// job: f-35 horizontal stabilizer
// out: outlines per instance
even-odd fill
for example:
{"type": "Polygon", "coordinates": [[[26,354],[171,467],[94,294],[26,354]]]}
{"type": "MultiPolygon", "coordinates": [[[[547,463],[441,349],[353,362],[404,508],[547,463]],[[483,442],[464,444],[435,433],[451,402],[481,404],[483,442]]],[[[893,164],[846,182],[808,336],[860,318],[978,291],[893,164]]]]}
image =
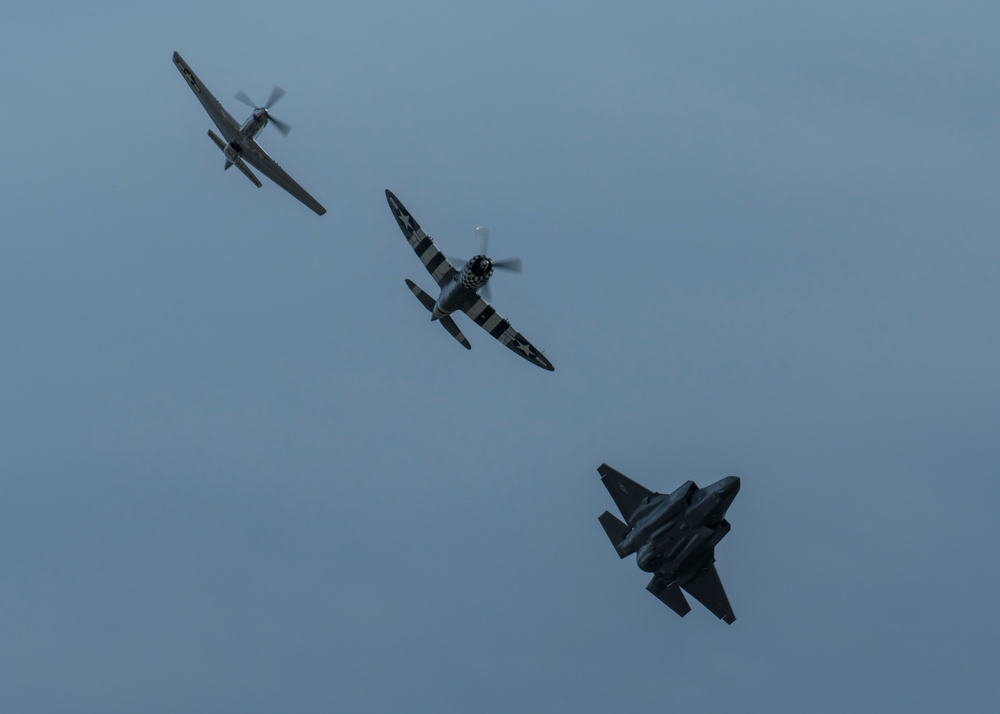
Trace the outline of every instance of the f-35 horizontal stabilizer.
{"type": "Polygon", "coordinates": [[[692,609],[680,589],[676,583],[669,583],[659,575],[655,575],[647,585],[647,590],[656,596],[658,599],[669,607],[682,618],[692,609]]]}
{"type": "Polygon", "coordinates": [[[619,544],[622,542],[629,532],[630,528],[609,512],[605,511],[598,519],[612,543],[621,558],[626,557],[618,549],[619,544]]]}
{"type": "MultiPolygon", "coordinates": [[[[465,348],[471,350],[471,344],[464,335],[450,316],[446,316],[438,319],[442,326],[465,348]]],[[[433,313],[435,303],[434,299],[409,279],[406,279],[406,283],[411,291],[425,307],[429,311],[433,313]]]]}

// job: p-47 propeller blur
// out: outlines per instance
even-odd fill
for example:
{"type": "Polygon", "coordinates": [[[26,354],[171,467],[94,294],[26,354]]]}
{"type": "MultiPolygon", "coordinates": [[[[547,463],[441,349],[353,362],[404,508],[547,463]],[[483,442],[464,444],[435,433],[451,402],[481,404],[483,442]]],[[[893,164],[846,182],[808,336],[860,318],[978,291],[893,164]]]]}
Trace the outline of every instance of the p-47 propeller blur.
{"type": "Polygon", "coordinates": [[[386,198],[399,226],[413,249],[440,288],[440,295],[436,300],[410,280],[406,280],[407,286],[431,314],[432,321],[439,321],[448,332],[468,350],[472,346],[451,317],[455,311],[464,312],[498,341],[523,358],[544,369],[554,371],[552,363],[489,304],[479,293],[480,288],[485,290],[495,268],[520,272],[520,260],[494,261],[484,254],[474,256],[458,271],[437,248],[432,241],[393,193],[387,189],[386,198]]]}
{"type": "Polygon", "coordinates": [[[275,85],[267,104],[257,107],[244,92],[240,91],[235,98],[253,108],[251,116],[242,126],[223,108],[221,104],[208,90],[178,53],[174,52],[173,61],[221,133],[225,141],[209,129],[208,134],[225,155],[225,169],[235,166],[252,182],[259,188],[263,185],[246,164],[250,164],[320,216],[327,210],[286,173],[256,142],[256,137],[268,123],[272,124],[285,136],[292,127],[270,115],[270,107],[283,96],[284,91],[275,85]]]}
{"type": "Polygon", "coordinates": [[[731,529],[724,515],[740,489],[740,479],[732,475],[700,490],[693,481],[688,481],[670,495],[650,491],[603,463],[597,470],[625,520],[624,524],[607,510],[598,518],[621,559],[636,553],[638,568],[654,574],[646,588],[683,618],[691,609],[680,589],[687,592],[719,618],[730,624],[736,619],[715,566],[715,547],[731,529]]]}

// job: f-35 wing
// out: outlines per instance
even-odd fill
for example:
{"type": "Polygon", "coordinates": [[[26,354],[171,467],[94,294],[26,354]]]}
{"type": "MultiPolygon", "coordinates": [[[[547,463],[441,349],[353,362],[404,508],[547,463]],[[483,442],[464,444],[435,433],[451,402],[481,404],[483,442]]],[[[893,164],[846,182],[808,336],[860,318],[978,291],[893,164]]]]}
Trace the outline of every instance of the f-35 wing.
{"type": "Polygon", "coordinates": [[[714,551],[711,559],[691,580],[681,584],[681,587],[719,618],[731,625],[736,618],[720,578],[714,564],[714,551]]]}
{"type": "Polygon", "coordinates": [[[242,158],[320,216],[326,214],[326,209],[282,169],[280,165],[276,162],[253,140],[244,140],[241,154],[242,158]]]}
{"type": "Polygon", "coordinates": [[[241,137],[240,126],[232,116],[225,110],[221,104],[207,89],[179,54],[176,50],[173,55],[173,61],[202,105],[218,128],[227,142],[239,141],[241,137]]]}
{"type": "Polygon", "coordinates": [[[501,343],[520,356],[538,366],[549,371],[554,371],[554,367],[548,359],[491,306],[481,296],[476,295],[462,310],[474,321],[501,343]]]}
{"type": "Polygon", "coordinates": [[[401,230],[409,243],[437,284],[442,287],[447,284],[453,279],[457,272],[444,255],[435,246],[432,239],[423,230],[399,200],[390,190],[386,189],[386,198],[401,230]]]}
{"type": "Polygon", "coordinates": [[[623,474],[606,464],[602,464],[598,469],[602,481],[618,507],[623,517],[627,523],[632,524],[632,514],[647,498],[658,494],[633,481],[623,474]]]}

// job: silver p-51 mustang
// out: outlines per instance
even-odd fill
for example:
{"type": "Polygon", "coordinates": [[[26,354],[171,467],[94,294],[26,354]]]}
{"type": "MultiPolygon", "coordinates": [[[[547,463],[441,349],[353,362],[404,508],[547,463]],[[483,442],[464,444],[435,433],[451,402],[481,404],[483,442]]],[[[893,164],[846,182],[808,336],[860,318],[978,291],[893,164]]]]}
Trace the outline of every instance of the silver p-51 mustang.
{"type": "Polygon", "coordinates": [[[242,126],[224,109],[219,101],[212,95],[179,54],[175,51],[173,55],[173,61],[223,136],[224,141],[212,131],[207,131],[210,137],[226,156],[225,170],[234,165],[259,188],[263,185],[245,164],[250,164],[320,216],[327,210],[285,172],[256,142],[255,138],[268,123],[272,123],[284,135],[290,131],[290,126],[269,115],[269,109],[285,92],[279,87],[275,87],[268,101],[264,106],[258,107],[242,91],[235,95],[237,99],[253,108],[253,114],[242,126]]]}
{"type": "Polygon", "coordinates": [[[495,267],[503,267],[499,261],[495,263],[485,255],[476,255],[457,271],[392,192],[387,189],[386,194],[389,205],[398,224],[414,251],[441,289],[439,297],[435,300],[408,278],[405,283],[430,313],[432,321],[438,321],[467,350],[472,346],[449,315],[461,310],[501,343],[523,358],[544,369],[554,371],[552,363],[489,304],[477,291],[486,287],[495,267]]]}

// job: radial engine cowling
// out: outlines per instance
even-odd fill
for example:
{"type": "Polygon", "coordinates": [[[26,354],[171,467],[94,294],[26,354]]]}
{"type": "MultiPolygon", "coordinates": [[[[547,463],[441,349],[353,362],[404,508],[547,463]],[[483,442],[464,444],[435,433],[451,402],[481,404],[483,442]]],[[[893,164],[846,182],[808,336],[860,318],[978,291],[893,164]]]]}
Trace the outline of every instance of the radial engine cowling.
{"type": "Polygon", "coordinates": [[[491,259],[484,255],[476,255],[462,268],[460,280],[463,286],[472,290],[476,290],[486,285],[493,273],[493,265],[491,259]]]}

